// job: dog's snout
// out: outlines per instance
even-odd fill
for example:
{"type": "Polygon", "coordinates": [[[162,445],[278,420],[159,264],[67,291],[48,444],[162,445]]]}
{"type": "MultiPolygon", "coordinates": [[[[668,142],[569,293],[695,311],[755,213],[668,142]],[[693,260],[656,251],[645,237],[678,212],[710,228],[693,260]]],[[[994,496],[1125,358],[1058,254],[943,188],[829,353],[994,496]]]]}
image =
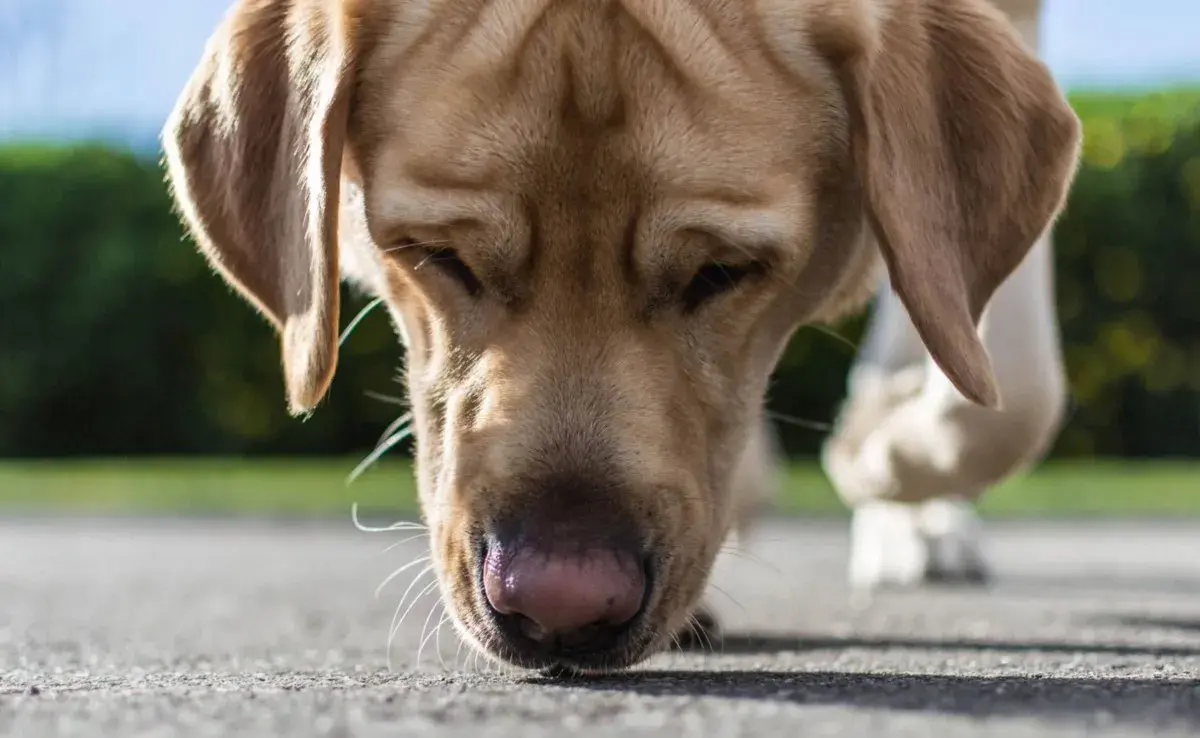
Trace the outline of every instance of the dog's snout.
{"type": "Polygon", "coordinates": [[[638,519],[620,498],[576,478],[558,482],[527,485],[529,504],[491,521],[478,545],[477,569],[479,601],[491,635],[503,644],[502,649],[523,663],[538,668],[554,665],[586,670],[623,662],[644,645],[647,634],[644,615],[654,589],[653,557],[645,533],[633,522],[638,519]]]}
{"type": "Polygon", "coordinates": [[[486,596],[491,607],[502,616],[518,617],[523,635],[541,644],[556,643],[567,648],[603,647],[603,639],[618,632],[638,615],[645,599],[647,580],[640,558],[635,550],[613,547],[559,551],[522,547],[511,550],[499,543],[490,548],[484,565],[483,582],[486,596]]]}

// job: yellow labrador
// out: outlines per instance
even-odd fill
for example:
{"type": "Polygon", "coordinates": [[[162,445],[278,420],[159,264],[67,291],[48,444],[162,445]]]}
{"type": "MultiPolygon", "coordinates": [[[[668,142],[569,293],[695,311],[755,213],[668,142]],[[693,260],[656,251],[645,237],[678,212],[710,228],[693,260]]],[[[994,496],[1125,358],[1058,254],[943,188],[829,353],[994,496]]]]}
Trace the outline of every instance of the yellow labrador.
{"type": "MultiPolygon", "coordinates": [[[[662,647],[694,614],[723,541],[737,525],[752,486],[736,474],[759,466],[746,455],[763,449],[763,398],[770,372],[792,332],[801,324],[832,320],[864,305],[884,268],[933,362],[967,402],[961,409],[1000,425],[1019,422],[1027,398],[1007,393],[980,339],[978,324],[995,291],[1022,263],[1062,206],[1077,158],[1079,123],[1045,69],[998,10],[978,0],[239,0],[214,36],[168,123],[164,138],[171,179],[183,216],[214,267],[279,329],[290,408],[300,414],[317,407],[335,374],[341,278],[384,298],[406,346],[408,386],[417,429],[417,476],[439,586],[461,634],[492,656],[522,667],[598,671],[628,667],[662,647]]],[[[988,458],[980,476],[1002,475],[1009,462],[988,458]]]]}

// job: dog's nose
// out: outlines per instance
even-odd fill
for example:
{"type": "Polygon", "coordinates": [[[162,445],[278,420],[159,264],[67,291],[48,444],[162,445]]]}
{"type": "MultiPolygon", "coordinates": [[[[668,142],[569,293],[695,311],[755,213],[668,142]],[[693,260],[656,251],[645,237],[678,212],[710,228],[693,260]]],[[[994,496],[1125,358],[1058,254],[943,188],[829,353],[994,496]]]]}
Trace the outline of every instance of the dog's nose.
{"type": "Polygon", "coordinates": [[[648,582],[639,555],[632,549],[606,547],[557,553],[526,547],[510,549],[498,542],[490,546],[484,563],[483,582],[486,596],[492,608],[501,615],[518,617],[523,634],[537,642],[570,649],[603,648],[605,641],[614,638],[641,612],[648,582]]]}

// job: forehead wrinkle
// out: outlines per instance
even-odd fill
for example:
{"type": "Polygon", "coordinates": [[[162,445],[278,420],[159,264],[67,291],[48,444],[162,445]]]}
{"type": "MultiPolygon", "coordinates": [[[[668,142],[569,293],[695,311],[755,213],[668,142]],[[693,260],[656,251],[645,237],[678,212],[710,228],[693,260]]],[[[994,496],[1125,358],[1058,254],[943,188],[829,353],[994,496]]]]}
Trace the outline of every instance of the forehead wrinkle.
{"type": "Polygon", "coordinates": [[[781,197],[754,199],[730,199],[722,197],[689,196],[664,199],[655,214],[661,226],[673,230],[698,230],[710,233],[725,241],[747,247],[789,244],[799,238],[804,229],[803,221],[807,210],[805,199],[797,192],[790,192],[781,197]]]}
{"type": "Polygon", "coordinates": [[[478,264],[490,264],[492,268],[502,270],[523,258],[530,247],[529,223],[523,207],[517,198],[503,193],[450,191],[438,188],[423,188],[406,182],[404,186],[385,188],[372,204],[367,216],[369,229],[375,242],[384,248],[405,238],[414,238],[413,234],[432,231],[444,233],[455,249],[471,254],[478,264]]]}
{"type": "Polygon", "coordinates": [[[700,11],[690,2],[667,2],[663,0],[613,0],[620,3],[625,11],[656,43],[663,52],[664,61],[671,65],[673,71],[700,88],[716,91],[727,89],[741,89],[749,71],[747,65],[734,54],[710,18],[700,11]]]}
{"type": "Polygon", "coordinates": [[[540,25],[540,21],[556,0],[487,0],[480,10],[473,28],[452,58],[466,73],[485,73],[491,70],[510,68],[521,55],[512,53],[524,47],[532,30],[540,25]]]}
{"type": "MultiPolygon", "coordinates": [[[[495,234],[520,220],[520,248],[532,262],[548,259],[567,269],[561,275],[588,275],[616,267],[627,273],[639,250],[627,234],[634,230],[663,238],[674,228],[646,232],[632,215],[653,216],[669,197],[695,201],[693,215],[675,217],[678,227],[706,231],[721,240],[748,246],[791,240],[804,226],[771,209],[805,204],[805,193],[783,193],[775,183],[781,167],[794,168],[780,159],[758,133],[779,133],[774,122],[786,113],[774,79],[760,74],[764,60],[759,50],[740,48],[747,39],[744,18],[727,23],[723,6],[661,0],[472,0],[478,15],[462,38],[470,38],[452,63],[448,56],[414,87],[408,110],[421,110],[421,116],[406,115],[385,156],[374,158],[374,212],[381,221],[439,224],[465,219],[481,222],[495,234]],[[734,78],[764,103],[751,113],[711,95],[687,95],[681,87],[701,78],[717,85],[734,78]],[[484,58],[503,59],[498,68],[482,69],[484,58]],[[463,79],[463,61],[480,75],[463,79]],[[544,208],[563,211],[546,222],[544,208]],[[749,172],[746,161],[762,161],[762,165],[749,172]],[[511,13],[502,23],[488,14],[511,13]],[[696,61],[682,80],[679,70],[696,61]]],[[[504,259],[506,248],[481,243],[471,251],[488,251],[504,259]]]]}
{"type": "Polygon", "coordinates": [[[402,186],[381,188],[371,200],[370,218],[381,224],[407,224],[425,226],[448,226],[457,223],[500,223],[510,218],[513,209],[508,197],[498,193],[448,189],[440,187],[424,187],[407,180],[402,186]]]}

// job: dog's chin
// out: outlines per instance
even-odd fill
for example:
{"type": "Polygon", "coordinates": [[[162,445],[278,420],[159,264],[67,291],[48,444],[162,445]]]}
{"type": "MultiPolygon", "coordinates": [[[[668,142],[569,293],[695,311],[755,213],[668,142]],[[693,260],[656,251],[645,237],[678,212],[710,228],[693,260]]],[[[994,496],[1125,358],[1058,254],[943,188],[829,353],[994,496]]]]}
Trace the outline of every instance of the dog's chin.
{"type": "MultiPolygon", "coordinates": [[[[633,667],[649,658],[660,649],[664,641],[657,630],[642,622],[621,635],[614,643],[603,648],[591,649],[572,649],[561,644],[539,642],[519,632],[512,632],[516,626],[493,622],[468,627],[473,645],[487,657],[499,663],[552,678],[572,678],[602,676],[620,672],[633,667]]],[[[474,622],[487,621],[489,614],[472,613],[474,622]]]]}
{"type": "Polygon", "coordinates": [[[460,630],[472,646],[493,662],[553,678],[594,677],[614,674],[635,667],[663,649],[670,640],[667,628],[663,626],[665,608],[658,591],[651,589],[642,608],[633,621],[614,628],[601,637],[574,644],[560,639],[539,639],[530,635],[530,624],[519,616],[501,614],[492,608],[483,592],[479,591],[473,601],[457,603],[454,608],[467,617],[456,618],[460,630]]]}

